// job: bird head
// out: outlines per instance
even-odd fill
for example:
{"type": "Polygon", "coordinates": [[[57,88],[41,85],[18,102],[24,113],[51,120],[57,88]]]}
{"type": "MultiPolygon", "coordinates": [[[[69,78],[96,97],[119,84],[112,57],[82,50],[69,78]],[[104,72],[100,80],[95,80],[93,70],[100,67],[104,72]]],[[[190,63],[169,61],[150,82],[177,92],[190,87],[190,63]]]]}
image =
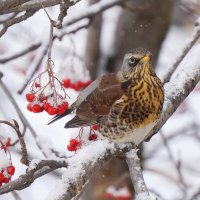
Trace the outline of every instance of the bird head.
{"type": "Polygon", "coordinates": [[[150,52],[143,48],[138,48],[134,49],[125,54],[123,62],[121,71],[123,76],[125,79],[129,79],[133,74],[135,72],[139,69],[141,69],[147,67],[151,67],[152,63],[151,62],[151,58],[152,56],[150,52]]]}

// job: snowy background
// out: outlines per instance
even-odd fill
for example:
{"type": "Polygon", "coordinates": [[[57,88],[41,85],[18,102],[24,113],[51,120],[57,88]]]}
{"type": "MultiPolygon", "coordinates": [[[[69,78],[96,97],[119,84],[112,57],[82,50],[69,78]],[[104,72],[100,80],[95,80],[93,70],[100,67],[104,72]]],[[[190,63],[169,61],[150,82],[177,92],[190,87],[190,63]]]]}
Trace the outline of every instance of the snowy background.
{"type": "MultiPolygon", "coordinates": [[[[148,188],[164,197],[165,200],[182,199],[182,194],[188,197],[200,189],[200,108],[199,104],[200,100],[200,84],[189,96],[179,108],[175,114],[169,119],[162,129],[162,133],[165,138],[171,137],[168,143],[171,151],[171,158],[160,134],[155,135],[150,142],[144,144],[144,177],[148,188]],[[180,163],[180,170],[184,185],[180,181],[180,175],[175,166],[176,161],[180,163]]],[[[27,102],[24,95],[29,91],[29,87],[21,96],[16,93],[22,86],[30,69],[33,58],[38,57],[39,51],[37,51],[5,64],[0,64],[0,71],[4,73],[3,81],[8,87],[19,106],[31,125],[35,130],[37,134],[37,139],[47,152],[49,146],[69,156],[73,155],[73,153],[69,153],[66,148],[69,138],[76,136],[78,132],[77,128],[67,130],[63,128],[65,122],[73,116],[67,117],[50,126],[45,125],[52,118],[45,113],[36,114],[29,112],[26,108],[27,102]]],[[[74,34],[64,38],[61,42],[57,41],[53,44],[52,57],[55,64],[55,70],[61,78],[70,78],[75,81],[80,80],[88,80],[89,76],[85,66],[81,60],[84,54],[87,30],[83,29],[74,34]],[[74,50],[78,58],[72,59],[74,50]]],[[[14,54],[28,44],[36,43],[39,41],[45,42],[49,33],[49,21],[45,13],[41,10],[29,19],[10,28],[7,32],[0,40],[0,52],[1,58],[14,54]]],[[[180,27],[175,25],[171,25],[159,55],[158,67],[156,68],[159,77],[163,77],[167,70],[174,62],[190,38],[193,28],[191,27],[180,27]]],[[[59,178],[52,173],[38,179],[29,187],[21,191],[16,191],[22,200],[46,199],[51,190],[56,190],[56,185],[59,178]]],[[[104,12],[103,19],[104,17],[103,32],[104,36],[101,42],[101,51],[107,54],[111,54],[112,44],[112,34],[115,27],[115,22],[120,12],[120,8],[116,7],[104,12]]],[[[0,118],[8,120],[14,119],[20,121],[15,111],[4,92],[0,88],[0,118]]],[[[24,173],[26,169],[20,162],[19,145],[14,148],[10,149],[13,164],[16,168],[16,172],[13,179],[24,173]]],[[[32,158],[43,158],[35,143],[35,141],[28,130],[24,138],[28,148],[28,152],[32,158]]],[[[67,17],[69,18],[78,13],[87,6],[87,1],[82,1],[70,9],[67,17]]],[[[17,138],[15,134],[8,126],[0,125],[0,135],[7,137],[11,137],[13,141],[17,138]]],[[[70,97],[69,101],[71,104],[79,93],[70,89],[66,91],[70,97]]],[[[55,7],[47,9],[52,18],[57,18],[58,8],[55,7]]],[[[11,193],[0,196],[1,200],[11,200],[15,199],[11,193]]],[[[88,153],[80,151],[83,157],[88,153]]],[[[40,70],[46,65],[44,61],[40,70]]],[[[92,150],[88,147],[88,152],[92,150]]],[[[91,144],[95,146],[95,142],[91,144]]]]}

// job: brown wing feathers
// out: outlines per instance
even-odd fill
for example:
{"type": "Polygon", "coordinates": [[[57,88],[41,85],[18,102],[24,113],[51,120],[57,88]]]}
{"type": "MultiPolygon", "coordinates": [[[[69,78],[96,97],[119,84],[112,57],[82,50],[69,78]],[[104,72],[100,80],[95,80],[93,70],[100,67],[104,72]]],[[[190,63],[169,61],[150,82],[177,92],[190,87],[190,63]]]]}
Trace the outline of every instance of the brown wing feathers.
{"type": "Polygon", "coordinates": [[[73,119],[66,123],[65,128],[69,128],[92,125],[97,123],[98,119],[108,114],[113,103],[120,98],[123,94],[123,92],[121,88],[121,84],[117,81],[116,76],[116,74],[111,74],[107,75],[103,75],[101,79],[97,88],[81,103],[76,112],[76,115],[73,119]]]}

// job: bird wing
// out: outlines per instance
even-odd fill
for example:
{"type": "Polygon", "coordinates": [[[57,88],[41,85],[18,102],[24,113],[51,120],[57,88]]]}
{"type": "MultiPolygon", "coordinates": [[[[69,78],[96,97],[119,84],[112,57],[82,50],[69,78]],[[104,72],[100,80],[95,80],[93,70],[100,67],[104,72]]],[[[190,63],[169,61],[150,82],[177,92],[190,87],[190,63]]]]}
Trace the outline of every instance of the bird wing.
{"type": "Polygon", "coordinates": [[[99,119],[109,113],[111,107],[115,101],[121,98],[121,97],[124,93],[122,89],[121,88],[121,83],[117,80],[116,75],[117,74],[106,74],[108,75],[103,75],[100,79],[98,86],[93,92],[91,92],[79,106],[76,111],[76,115],[73,119],[66,123],[65,128],[70,128],[82,126],[88,126],[94,124],[96,124],[98,120],[99,119]]]}

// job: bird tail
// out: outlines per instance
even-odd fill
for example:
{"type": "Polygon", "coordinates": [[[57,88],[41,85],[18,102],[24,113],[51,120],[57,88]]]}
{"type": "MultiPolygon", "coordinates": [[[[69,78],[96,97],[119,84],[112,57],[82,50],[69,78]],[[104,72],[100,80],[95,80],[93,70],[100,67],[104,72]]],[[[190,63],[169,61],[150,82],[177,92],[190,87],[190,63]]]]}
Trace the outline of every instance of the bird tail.
{"type": "Polygon", "coordinates": [[[50,120],[47,125],[49,125],[60,119],[69,114],[73,111],[73,107],[72,107],[68,109],[62,114],[61,115],[57,115],[50,120]]]}

